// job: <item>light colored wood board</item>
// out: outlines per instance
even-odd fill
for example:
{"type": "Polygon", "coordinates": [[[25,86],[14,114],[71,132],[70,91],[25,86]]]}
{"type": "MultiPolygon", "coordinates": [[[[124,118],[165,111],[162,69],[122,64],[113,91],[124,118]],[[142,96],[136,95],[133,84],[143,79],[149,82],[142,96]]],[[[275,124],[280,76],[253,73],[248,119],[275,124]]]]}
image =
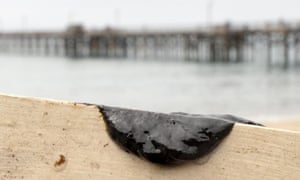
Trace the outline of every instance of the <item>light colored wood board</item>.
{"type": "Polygon", "coordinates": [[[189,179],[300,179],[300,132],[287,131],[242,125],[236,125],[230,135],[208,157],[176,167],[169,167],[152,164],[125,152],[115,145],[108,137],[102,117],[97,108],[74,103],[0,95],[0,179],[93,179],[189,179]],[[60,154],[65,156],[66,162],[58,167],[53,167],[60,154]]]}

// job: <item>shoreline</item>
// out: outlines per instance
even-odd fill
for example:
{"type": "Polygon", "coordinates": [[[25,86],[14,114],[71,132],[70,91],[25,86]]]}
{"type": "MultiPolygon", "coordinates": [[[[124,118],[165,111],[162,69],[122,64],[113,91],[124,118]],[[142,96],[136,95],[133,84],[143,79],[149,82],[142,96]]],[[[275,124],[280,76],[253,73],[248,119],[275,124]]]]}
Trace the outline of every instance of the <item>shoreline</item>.
{"type": "Polygon", "coordinates": [[[298,115],[291,115],[289,116],[281,116],[263,117],[264,116],[253,118],[248,118],[256,122],[261,123],[267,127],[279,129],[282,129],[296,131],[300,131],[300,116],[298,115]]]}
{"type": "Polygon", "coordinates": [[[274,122],[267,122],[264,124],[268,127],[280,129],[284,129],[296,131],[300,131],[300,123],[299,119],[293,119],[289,120],[274,122]]]}

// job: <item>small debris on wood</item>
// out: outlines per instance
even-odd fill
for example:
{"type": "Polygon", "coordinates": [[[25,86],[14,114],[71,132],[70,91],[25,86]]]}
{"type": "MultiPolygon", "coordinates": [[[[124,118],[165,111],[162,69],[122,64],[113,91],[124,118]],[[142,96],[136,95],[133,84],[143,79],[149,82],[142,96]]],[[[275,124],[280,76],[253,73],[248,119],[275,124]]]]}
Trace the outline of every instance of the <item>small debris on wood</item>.
{"type": "Polygon", "coordinates": [[[107,143],[103,145],[104,148],[108,146],[110,144],[108,143],[107,143]]]}
{"type": "Polygon", "coordinates": [[[56,167],[60,166],[66,162],[65,156],[64,155],[60,155],[60,159],[59,160],[55,162],[54,166],[56,167]]]}

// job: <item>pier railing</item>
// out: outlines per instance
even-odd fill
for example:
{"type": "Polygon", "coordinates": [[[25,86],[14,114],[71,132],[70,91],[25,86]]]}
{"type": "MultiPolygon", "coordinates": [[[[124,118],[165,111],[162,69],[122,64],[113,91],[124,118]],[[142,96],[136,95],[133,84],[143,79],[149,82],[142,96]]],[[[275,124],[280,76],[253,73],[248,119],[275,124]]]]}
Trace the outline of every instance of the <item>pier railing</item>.
{"type": "Polygon", "coordinates": [[[64,56],[72,58],[88,57],[146,59],[173,59],[193,61],[226,62],[234,62],[251,61],[254,59],[265,59],[267,64],[271,64],[279,62],[286,66],[299,61],[300,39],[300,26],[283,23],[275,23],[256,27],[238,26],[227,24],[206,29],[158,31],[130,31],[107,28],[103,30],[96,30],[92,31],[86,30],[80,25],[70,26],[65,31],[59,32],[30,32],[0,33],[0,53],[7,53],[27,55],[60,56],[64,56]]]}

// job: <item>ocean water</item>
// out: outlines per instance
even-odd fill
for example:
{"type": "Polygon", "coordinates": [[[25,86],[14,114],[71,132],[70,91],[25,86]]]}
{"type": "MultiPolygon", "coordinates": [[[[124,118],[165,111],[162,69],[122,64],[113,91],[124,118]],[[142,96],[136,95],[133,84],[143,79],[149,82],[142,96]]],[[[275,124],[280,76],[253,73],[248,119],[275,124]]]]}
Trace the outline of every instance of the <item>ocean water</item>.
{"type": "Polygon", "coordinates": [[[58,99],[79,102],[84,102],[163,112],[182,112],[208,114],[232,114],[252,119],[258,119],[263,121],[296,118],[300,118],[300,68],[283,69],[278,67],[270,69],[263,64],[255,63],[223,64],[194,63],[190,62],[171,61],[108,59],[78,59],[74,60],[65,58],[0,56],[0,93],[58,99]]]}

